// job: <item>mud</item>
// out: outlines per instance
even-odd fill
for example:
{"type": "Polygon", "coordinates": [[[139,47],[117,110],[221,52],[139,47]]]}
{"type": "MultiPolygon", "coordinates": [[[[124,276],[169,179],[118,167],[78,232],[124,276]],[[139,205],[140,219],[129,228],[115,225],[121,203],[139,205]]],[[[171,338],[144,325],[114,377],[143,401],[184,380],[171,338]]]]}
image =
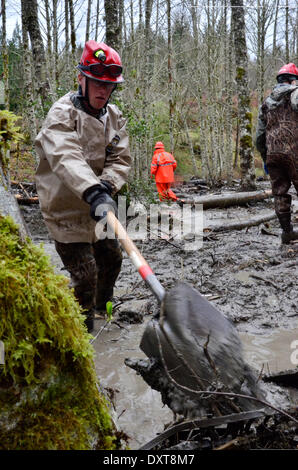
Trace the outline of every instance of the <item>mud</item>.
{"type": "MultiPolygon", "coordinates": [[[[279,226],[276,219],[264,224],[239,231],[215,232],[205,232],[202,248],[192,251],[185,250],[184,240],[148,239],[135,242],[166,290],[172,287],[180,280],[187,282],[208,298],[236,326],[241,338],[247,362],[256,369],[257,374],[296,368],[293,343],[298,340],[298,291],[297,287],[298,261],[298,243],[281,247],[279,226]]],[[[159,308],[153,296],[135,271],[128,258],[124,256],[122,270],[116,284],[114,303],[114,323],[106,324],[105,320],[97,319],[95,334],[106,325],[93,344],[96,352],[95,364],[102,387],[108,389],[115,406],[114,413],[119,427],[131,436],[130,447],[136,449],[162,431],[165,424],[173,420],[173,413],[162,404],[160,394],[152,389],[131,369],[124,364],[125,358],[136,359],[146,358],[139,347],[143,332],[152,315],[158,312],[159,308]]],[[[225,209],[211,209],[204,212],[204,227],[241,219],[247,219],[273,211],[273,200],[269,199],[258,203],[251,203],[244,207],[232,207],[225,209]]],[[[40,216],[38,206],[23,207],[23,213],[33,238],[38,244],[42,241],[59,273],[62,266],[40,216]]],[[[298,222],[298,205],[294,204],[293,223],[298,222]]],[[[207,194],[196,189],[188,188],[187,194],[207,194]]],[[[291,400],[297,405],[297,393],[290,389],[291,400]]],[[[258,189],[268,188],[268,183],[260,183],[258,189]]]]}

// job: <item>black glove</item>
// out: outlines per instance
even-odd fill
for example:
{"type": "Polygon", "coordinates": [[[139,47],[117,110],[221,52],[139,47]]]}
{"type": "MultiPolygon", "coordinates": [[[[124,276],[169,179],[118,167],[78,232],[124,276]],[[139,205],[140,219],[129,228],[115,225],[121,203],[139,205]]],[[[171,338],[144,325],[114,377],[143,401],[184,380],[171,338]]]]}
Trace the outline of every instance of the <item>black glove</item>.
{"type": "Polygon", "coordinates": [[[111,197],[112,189],[111,185],[107,181],[102,181],[100,185],[95,185],[87,189],[84,193],[83,198],[90,206],[90,215],[95,221],[99,221],[105,217],[106,217],[108,211],[110,210],[117,214],[117,206],[115,202],[111,197]]]}

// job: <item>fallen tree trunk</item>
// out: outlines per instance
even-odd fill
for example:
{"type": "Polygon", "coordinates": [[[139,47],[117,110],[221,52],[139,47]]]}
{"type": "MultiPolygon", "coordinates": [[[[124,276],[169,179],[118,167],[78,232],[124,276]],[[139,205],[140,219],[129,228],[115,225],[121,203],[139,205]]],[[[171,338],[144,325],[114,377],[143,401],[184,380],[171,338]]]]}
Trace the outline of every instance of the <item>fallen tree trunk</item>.
{"type": "Polygon", "coordinates": [[[185,200],[184,203],[193,204],[203,204],[203,209],[219,208],[223,208],[231,206],[239,205],[243,205],[252,202],[256,202],[261,201],[268,198],[272,196],[272,190],[267,190],[265,191],[250,192],[232,193],[222,194],[218,195],[202,196],[199,197],[194,200],[185,200]]]}
{"type": "Polygon", "coordinates": [[[265,216],[254,217],[254,218],[247,220],[237,222],[233,222],[226,224],[222,225],[218,225],[207,227],[204,228],[204,233],[209,232],[219,232],[233,230],[240,230],[246,228],[262,224],[261,223],[267,222],[276,218],[276,216],[275,212],[272,212],[272,213],[265,216]]]}
{"type": "Polygon", "coordinates": [[[30,197],[26,197],[19,194],[16,194],[15,197],[19,204],[28,205],[33,204],[37,204],[39,203],[39,199],[38,196],[30,197]]]}

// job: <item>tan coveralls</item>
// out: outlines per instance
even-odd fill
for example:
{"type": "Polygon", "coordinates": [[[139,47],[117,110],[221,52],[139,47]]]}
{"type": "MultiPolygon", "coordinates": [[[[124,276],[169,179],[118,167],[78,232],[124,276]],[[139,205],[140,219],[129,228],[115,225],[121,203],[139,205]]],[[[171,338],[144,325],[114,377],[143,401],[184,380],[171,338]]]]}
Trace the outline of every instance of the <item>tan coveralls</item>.
{"type": "Polygon", "coordinates": [[[112,187],[112,195],[116,194],[127,180],[131,164],[128,136],[125,127],[125,120],[116,106],[108,104],[106,110],[101,112],[98,117],[87,114],[74,93],[68,93],[57,101],[50,110],[42,128],[35,141],[36,149],[40,161],[36,174],[36,184],[43,217],[50,233],[55,242],[56,248],[66,268],[70,273],[75,293],[82,307],[88,310],[96,306],[100,309],[105,308],[105,303],[112,296],[114,284],[121,268],[122,256],[117,240],[98,240],[95,230],[96,223],[90,216],[90,206],[82,199],[86,189],[97,184],[102,180],[108,181],[112,187]]]}

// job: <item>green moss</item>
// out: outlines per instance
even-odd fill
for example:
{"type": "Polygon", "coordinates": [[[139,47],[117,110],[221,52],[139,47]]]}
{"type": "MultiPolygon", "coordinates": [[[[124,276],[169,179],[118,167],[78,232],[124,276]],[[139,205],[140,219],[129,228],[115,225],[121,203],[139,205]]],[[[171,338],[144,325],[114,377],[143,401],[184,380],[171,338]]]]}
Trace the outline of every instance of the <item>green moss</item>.
{"type": "Polygon", "coordinates": [[[237,67],[236,70],[236,80],[239,81],[243,79],[245,73],[245,69],[242,67],[237,67]]]}
{"type": "Polygon", "coordinates": [[[252,113],[250,112],[246,112],[245,117],[248,121],[249,119],[250,124],[252,121],[252,113]]]}
{"type": "Polygon", "coordinates": [[[108,406],[103,396],[99,393],[97,379],[93,361],[94,351],[89,342],[91,336],[87,333],[81,309],[68,285],[68,279],[55,273],[42,247],[35,246],[29,239],[24,243],[19,238],[18,228],[11,218],[0,216],[0,338],[5,344],[5,363],[0,368],[0,449],[115,449],[121,446],[110,415],[108,406]]]}
{"type": "Polygon", "coordinates": [[[253,144],[251,135],[246,135],[242,137],[241,136],[240,143],[241,147],[244,148],[252,148],[252,146],[253,144]]]}

